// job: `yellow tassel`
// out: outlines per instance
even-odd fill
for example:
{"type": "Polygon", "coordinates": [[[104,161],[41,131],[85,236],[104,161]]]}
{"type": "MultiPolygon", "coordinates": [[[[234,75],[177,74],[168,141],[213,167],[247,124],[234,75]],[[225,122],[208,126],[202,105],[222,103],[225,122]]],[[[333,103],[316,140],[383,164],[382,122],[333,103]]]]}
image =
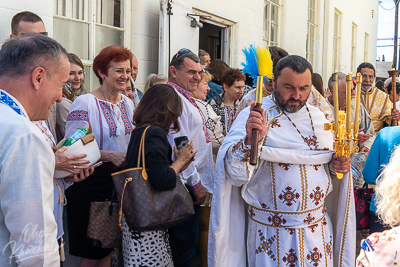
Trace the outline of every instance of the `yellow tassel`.
{"type": "Polygon", "coordinates": [[[62,262],[65,261],[65,257],[64,244],[62,236],[60,242],[61,243],[60,246],[60,259],[62,262]]]}
{"type": "Polygon", "coordinates": [[[256,49],[257,55],[258,65],[259,75],[262,76],[266,76],[270,79],[272,78],[273,72],[273,63],[271,59],[270,53],[268,48],[264,47],[257,47],[257,51],[256,49]]]}

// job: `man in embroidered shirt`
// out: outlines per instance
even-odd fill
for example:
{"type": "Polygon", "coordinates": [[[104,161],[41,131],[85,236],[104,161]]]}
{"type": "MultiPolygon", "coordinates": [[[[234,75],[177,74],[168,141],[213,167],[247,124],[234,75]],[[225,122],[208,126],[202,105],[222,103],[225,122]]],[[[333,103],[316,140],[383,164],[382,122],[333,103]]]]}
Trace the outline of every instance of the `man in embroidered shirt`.
{"type": "Polygon", "coordinates": [[[192,96],[191,92],[197,89],[201,71],[200,62],[199,58],[194,53],[187,49],[181,49],[172,59],[170,65],[170,76],[168,84],[174,87],[182,99],[183,107],[182,113],[179,119],[181,130],[177,133],[170,133],[168,137],[171,146],[174,146],[174,137],[187,136],[189,140],[193,140],[193,144],[198,151],[194,162],[192,162],[186,170],[180,173],[180,178],[186,181],[195,199],[195,210],[196,214],[194,218],[183,224],[170,229],[169,233],[170,237],[170,243],[173,255],[174,263],[177,266],[190,266],[190,261],[197,248],[199,216],[199,205],[205,201],[206,194],[206,190],[211,193],[213,186],[213,168],[212,145],[210,137],[198,107],[192,96]]]}
{"type": "Polygon", "coordinates": [[[68,54],[65,49],[54,40],[39,34],[30,34],[11,39],[4,43],[0,51],[0,141],[1,145],[0,153],[0,246],[3,251],[0,256],[0,266],[59,266],[60,261],[56,236],[57,232],[57,227],[53,213],[53,175],[55,163],[54,154],[40,131],[30,120],[42,120],[47,119],[51,105],[57,101],[61,101],[63,84],[68,80],[69,68],[68,54]]]}
{"type": "Polygon", "coordinates": [[[357,69],[357,73],[361,73],[362,77],[361,94],[361,102],[366,109],[372,119],[374,127],[375,135],[383,128],[384,122],[390,126],[392,118],[396,119],[400,119],[400,113],[398,110],[394,111],[391,111],[392,105],[388,95],[376,87],[373,87],[375,78],[375,69],[373,65],[367,62],[364,62],[359,65],[357,69]]]}
{"type": "Polygon", "coordinates": [[[208,267],[227,266],[257,266],[313,266],[342,267],[354,265],[355,253],[355,210],[353,197],[352,182],[348,173],[350,169],[350,158],[337,158],[333,153],[333,135],[328,131],[324,131],[324,123],[328,122],[320,110],[306,103],[311,89],[312,68],[310,63],[300,56],[290,55],[280,60],[275,68],[273,82],[274,94],[264,99],[262,106],[262,115],[247,108],[239,114],[218,153],[210,222],[209,251],[208,267]],[[260,141],[258,147],[257,165],[253,166],[248,163],[251,139],[253,129],[259,129],[260,141]],[[334,172],[330,173],[329,165],[338,172],[344,174],[342,181],[336,178],[334,172]]]}
{"type": "MultiPolygon", "coordinates": [[[[14,37],[23,35],[27,33],[36,33],[41,34],[48,37],[48,33],[42,20],[37,14],[28,11],[24,11],[17,14],[12,18],[11,25],[11,31],[10,38],[14,38],[14,37]]],[[[51,132],[53,136],[56,136],[56,129],[55,131],[56,123],[56,104],[53,104],[50,110],[50,116],[46,119],[46,123],[51,132]]]]}

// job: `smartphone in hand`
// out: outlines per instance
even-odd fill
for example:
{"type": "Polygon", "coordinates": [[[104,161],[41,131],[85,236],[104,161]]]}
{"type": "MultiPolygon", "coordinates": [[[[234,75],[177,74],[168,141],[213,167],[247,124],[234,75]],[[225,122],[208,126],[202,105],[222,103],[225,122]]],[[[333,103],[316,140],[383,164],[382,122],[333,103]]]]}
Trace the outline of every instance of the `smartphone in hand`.
{"type": "Polygon", "coordinates": [[[174,141],[177,148],[179,151],[182,148],[189,142],[187,136],[182,136],[174,138],[174,141]]]}

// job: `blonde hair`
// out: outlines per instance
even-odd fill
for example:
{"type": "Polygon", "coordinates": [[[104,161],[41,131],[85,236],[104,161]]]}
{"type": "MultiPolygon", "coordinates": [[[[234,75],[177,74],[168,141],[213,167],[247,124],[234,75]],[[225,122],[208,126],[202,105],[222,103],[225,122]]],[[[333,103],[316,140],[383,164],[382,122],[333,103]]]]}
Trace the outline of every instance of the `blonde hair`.
{"type": "Polygon", "coordinates": [[[389,163],[384,169],[378,179],[377,185],[375,189],[376,204],[377,208],[376,212],[385,224],[394,227],[400,225],[400,172],[399,168],[400,154],[400,146],[398,146],[391,155],[389,163]]]}
{"type": "Polygon", "coordinates": [[[206,79],[207,82],[211,81],[213,77],[212,76],[207,70],[203,70],[203,72],[201,72],[200,77],[201,78],[199,84],[202,80],[206,79]]]}

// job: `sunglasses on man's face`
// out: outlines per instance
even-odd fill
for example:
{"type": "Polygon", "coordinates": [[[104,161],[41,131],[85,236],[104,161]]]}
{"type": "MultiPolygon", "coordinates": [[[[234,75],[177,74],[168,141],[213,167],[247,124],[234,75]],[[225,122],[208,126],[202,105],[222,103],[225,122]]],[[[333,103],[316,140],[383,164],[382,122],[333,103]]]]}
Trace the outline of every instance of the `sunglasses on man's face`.
{"type": "MultiPolygon", "coordinates": [[[[43,36],[48,36],[48,32],[39,32],[38,34],[45,35],[43,36]]],[[[28,33],[18,33],[16,34],[14,35],[21,35],[30,34],[28,33]]]]}

